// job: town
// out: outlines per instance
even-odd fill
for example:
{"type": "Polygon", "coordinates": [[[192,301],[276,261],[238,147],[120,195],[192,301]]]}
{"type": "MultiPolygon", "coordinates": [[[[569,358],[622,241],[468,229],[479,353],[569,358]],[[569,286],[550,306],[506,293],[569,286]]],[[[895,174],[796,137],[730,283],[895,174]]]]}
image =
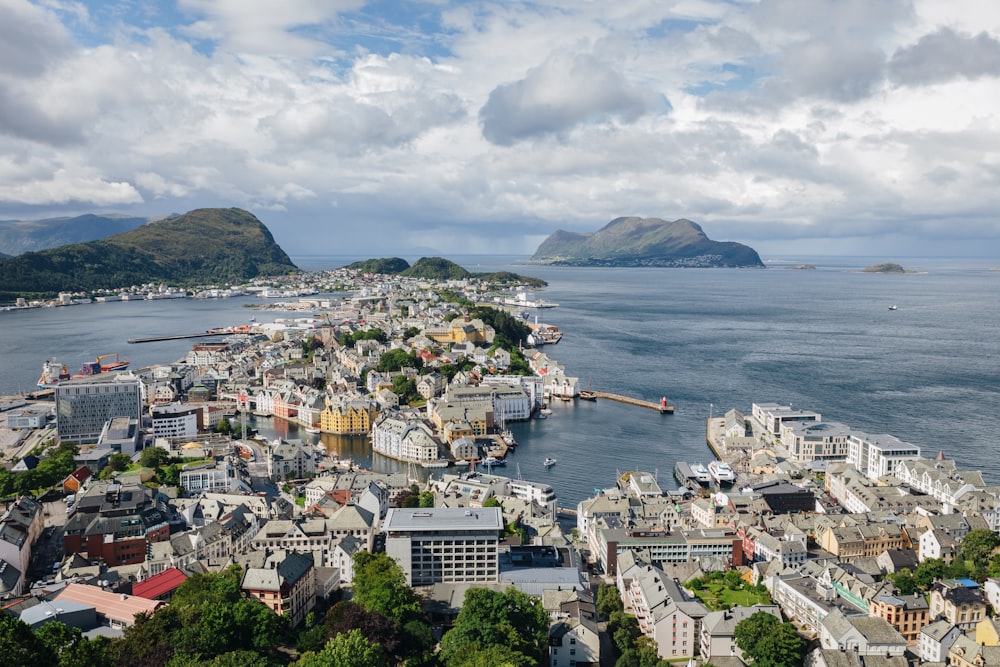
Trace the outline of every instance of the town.
{"type": "MultiPolygon", "coordinates": [[[[274,305],[295,314],[198,344],[174,364],[53,378],[34,396],[4,399],[0,491],[9,498],[0,522],[0,595],[5,613],[36,630],[55,620],[90,637],[129,641],[135,627],[174,605],[191,604],[186,588],[209,577],[234,577],[233,586],[301,634],[332,626],[330,610],[347,600],[369,601],[374,569],[395,568],[433,638],[421,646],[426,654],[438,647],[443,664],[464,664],[448,634],[465,628],[482,589],[544,611],[540,639],[523,647],[521,664],[574,665],[688,663],[723,667],[759,663],[817,666],[1000,665],[1000,489],[936,451],[928,459],[919,447],[887,434],[870,434],[791,406],[763,402],[707,419],[706,440],[717,460],[676,462],[677,489],[663,489],[652,471],[619,471],[616,484],[567,509],[547,483],[496,473],[517,445],[507,425],[547,416],[549,402],[582,400],[589,392],[540,346],[558,341],[551,326],[526,323],[521,309],[538,306],[522,288],[465,280],[439,281],[374,275],[340,269],[316,280],[348,295],[328,298],[313,284],[266,286],[298,300],[274,305]],[[376,474],[302,440],[259,440],[246,425],[248,415],[274,417],[315,433],[368,436],[374,453],[407,463],[408,473],[376,474]]],[[[305,655],[323,650],[323,643],[299,641],[305,655]]],[[[402,663],[404,656],[385,647],[382,661],[402,663]]]]}

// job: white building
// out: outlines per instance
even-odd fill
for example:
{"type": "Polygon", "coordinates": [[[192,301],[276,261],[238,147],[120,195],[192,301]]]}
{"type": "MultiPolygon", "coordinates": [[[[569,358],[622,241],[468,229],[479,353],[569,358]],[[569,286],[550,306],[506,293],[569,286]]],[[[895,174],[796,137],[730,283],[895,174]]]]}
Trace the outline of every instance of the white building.
{"type": "Polygon", "coordinates": [[[381,531],[386,535],[385,545],[386,553],[397,561],[403,570],[408,584],[414,586],[447,583],[499,582],[499,541],[503,531],[503,520],[500,507],[474,509],[448,508],[424,509],[389,509],[381,531]]]}
{"type": "Polygon", "coordinates": [[[108,373],[87,378],[60,382],[55,388],[57,430],[60,441],[70,441],[85,444],[96,443],[106,422],[116,417],[127,417],[138,420],[141,416],[143,399],[141,382],[137,377],[120,374],[108,373]]]}
{"type": "Polygon", "coordinates": [[[172,405],[157,406],[152,409],[152,424],[154,437],[177,438],[193,438],[197,436],[199,427],[199,418],[202,412],[202,406],[197,406],[176,404],[172,405]]]}
{"type": "Polygon", "coordinates": [[[920,451],[919,447],[904,442],[889,434],[872,435],[857,431],[853,431],[849,437],[847,462],[868,478],[874,481],[883,476],[894,474],[899,465],[906,461],[912,461],[920,458],[920,451]]]}

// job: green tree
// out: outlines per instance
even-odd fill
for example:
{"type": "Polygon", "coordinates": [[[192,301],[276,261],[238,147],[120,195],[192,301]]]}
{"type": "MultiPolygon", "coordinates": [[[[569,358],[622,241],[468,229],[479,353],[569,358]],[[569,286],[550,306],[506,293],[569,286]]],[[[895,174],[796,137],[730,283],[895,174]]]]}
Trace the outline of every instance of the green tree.
{"type": "Polygon", "coordinates": [[[617,587],[612,585],[601,584],[598,588],[596,603],[597,610],[599,614],[606,618],[610,618],[614,612],[622,613],[625,609],[617,587]]]}
{"type": "Polygon", "coordinates": [[[971,565],[973,573],[978,574],[980,579],[985,578],[990,559],[995,548],[1000,546],[1000,536],[989,529],[976,529],[968,533],[962,540],[959,559],[971,565]]]}
{"type": "Polygon", "coordinates": [[[420,368],[422,365],[419,358],[399,348],[386,351],[380,358],[375,370],[382,372],[395,372],[400,370],[405,367],[420,368]]]}
{"type": "Polygon", "coordinates": [[[891,579],[893,583],[902,595],[910,595],[916,592],[917,588],[917,582],[912,572],[907,568],[903,568],[891,575],[891,579]]]}
{"type": "Polygon", "coordinates": [[[228,418],[229,417],[222,417],[213,430],[217,433],[227,435],[232,433],[232,426],[228,418]]]}
{"type": "Polygon", "coordinates": [[[371,642],[357,629],[353,629],[348,632],[340,634],[329,640],[322,650],[317,653],[306,653],[294,664],[298,667],[382,667],[386,664],[386,660],[379,645],[371,642]]]}
{"type": "Polygon", "coordinates": [[[56,656],[46,644],[32,632],[31,628],[18,618],[6,613],[0,613],[0,654],[3,658],[4,664],[15,665],[27,667],[50,667],[58,662],[56,656]]]}
{"type": "Polygon", "coordinates": [[[148,447],[141,452],[140,459],[140,465],[147,468],[159,468],[167,463],[169,459],[169,455],[167,451],[160,447],[148,447]]]}
{"type": "Polygon", "coordinates": [[[110,455],[107,468],[115,472],[120,472],[126,470],[131,465],[132,461],[128,455],[120,452],[117,452],[110,455]]]}
{"type": "Polygon", "coordinates": [[[942,560],[930,558],[920,562],[913,574],[916,584],[920,590],[926,591],[936,579],[944,578],[946,574],[947,566],[942,560]]]}
{"type": "Polygon", "coordinates": [[[734,637],[736,644],[742,651],[746,660],[752,664],[762,667],[796,667],[802,664],[808,642],[799,635],[791,623],[783,622],[768,612],[757,612],[737,624],[734,630],[734,637]]]}
{"type": "Polygon", "coordinates": [[[396,561],[384,553],[359,552],[354,556],[353,600],[367,610],[377,612],[393,620],[404,622],[420,615],[420,603],[412,589],[406,583],[405,576],[396,561]]]}
{"type": "Polygon", "coordinates": [[[419,494],[419,508],[434,508],[434,493],[431,491],[424,491],[419,494]]]}
{"type": "Polygon", "coordinates": [[[491,496],[484,501],[482,506],[485,508],[499,507],[503,508],[501,503],[495,496],[491,496]]]}
{"type": "Polygon", "coordinates": [[[547,637],[547,617],[539,601],[513,588],[503,592],[475,588],[467,590],[462,608],[452,628],[441,639],[441,655],[445,664],[451,667],[461,654],[464,647],[471,645],[484,649],[494,646],[505,646],[536,661],[541,661],[547,637]]]}

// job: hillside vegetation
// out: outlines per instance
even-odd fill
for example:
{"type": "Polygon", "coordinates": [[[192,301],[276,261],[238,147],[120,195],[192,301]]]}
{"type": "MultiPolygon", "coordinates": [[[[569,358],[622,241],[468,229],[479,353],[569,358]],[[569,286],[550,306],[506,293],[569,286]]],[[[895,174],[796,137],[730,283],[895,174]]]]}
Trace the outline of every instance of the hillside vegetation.
{"type": "Polygon", "coordinates": [[[580,233],[557,230],[542,243],[532,257],[532,261],[560,265],[599,266],[729,267],[764,267],[757,252],[748,246],[739,243],[714,241],[708,238],[700,226],[690,220],[682,219],[670,222],[657,218],[622,217],[613,220],[597,232],[580,233]]]}
{"type": "Polygon", "coordinates": [[[287,255],[275,242],[270,232],[255,216],[241,209],[198,209],[172,219],[157,221],[105,239],[23,254],[16,257],[0,260],[0,296],[53,294],[62,291],[89,291],[150,283],[164,283],[174,285],[218,284],[240,282],[262,275],[276,275],[298,270],[287,255]]]}
{"type": "Polygon", "coordinates": [[[401,276],[440,281],[474,278],[495,283],[510,284],[521,284],[537,287],[544,287],[547,283],[541,279],[530,277],[507,271],[473,273],[456,263],[441,257],[427,257],[421,258],[411,266],[406,260],[397,257],[369,259],[352,263],[345,268],[371,273],[401,276]]]}

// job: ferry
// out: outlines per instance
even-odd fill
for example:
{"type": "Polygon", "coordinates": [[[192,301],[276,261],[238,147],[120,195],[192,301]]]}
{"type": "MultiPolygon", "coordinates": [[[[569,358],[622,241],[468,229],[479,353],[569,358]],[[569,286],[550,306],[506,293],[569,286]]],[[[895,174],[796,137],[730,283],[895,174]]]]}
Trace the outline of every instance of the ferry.
{"type": "Polygon", "coordinates": [[[712,478],[720,485],[730,485],[736,480],[736,474],[726,462],[720,461],[712,461],[708,466],[708,471],[712,478]]]}
{"type": "Polygon", "coordinates": [[[698,485],[707,487],[711,482],[711,478],[708,470],[702,463],[691,464],[681,461],[675,463],[674,474],[675,478],[681,484],[687,486],[696,486],[698,485]]]}

